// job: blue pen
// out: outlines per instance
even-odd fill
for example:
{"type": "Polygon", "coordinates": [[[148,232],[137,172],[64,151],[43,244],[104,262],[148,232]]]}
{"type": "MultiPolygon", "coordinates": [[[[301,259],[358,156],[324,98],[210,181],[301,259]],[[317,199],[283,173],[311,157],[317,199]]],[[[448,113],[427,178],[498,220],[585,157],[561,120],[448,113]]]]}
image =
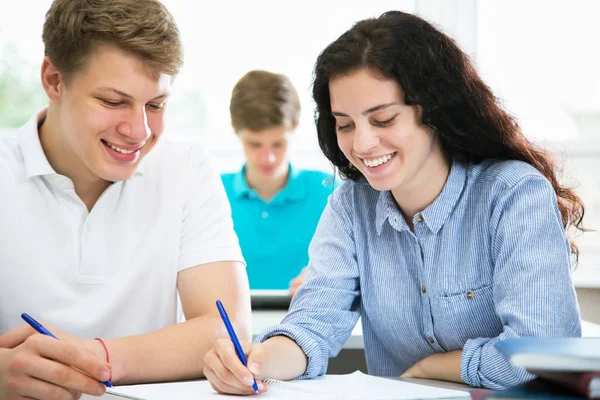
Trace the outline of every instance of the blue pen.
{"type": "MultiPolygon", "coordinates": [[[[217,300],[216,303],[218,309],[221,317],[225,325],[231,340],[233,342],[235,350],[240,360],[244,366],[247,366],[247,360],[231,323],[223,305],[220,300],[217,300]]],[[[252,387],[257,394],[259,392],[257,384],[255,378],[252,387]]]]}
{"type": "MultiPolygon", "coordinates": [[[[42,334],[52,337],[58,340],[58,338],[53,334],[37,321],[29,315],[25,313],[21,314],[22,319],[26,322],[34,329],[39,333],[42,334]]],[[[108,387],[113,387],[113,386],[110,381],[106,381],[102,383],[108,387]]]]}

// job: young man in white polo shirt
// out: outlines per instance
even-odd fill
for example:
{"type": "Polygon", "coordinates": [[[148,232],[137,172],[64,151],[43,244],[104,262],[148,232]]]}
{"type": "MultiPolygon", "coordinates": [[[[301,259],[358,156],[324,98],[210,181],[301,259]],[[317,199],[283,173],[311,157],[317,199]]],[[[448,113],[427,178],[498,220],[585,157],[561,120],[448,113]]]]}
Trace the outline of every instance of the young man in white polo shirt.
{"type": "Polygon", "coordinates": [[[228,336],[214,302],[222,299],[241,339],[250,340],[250,312],[247,277],[230,215],[230,208],[219,177],[203,150],[198,145],[170,143],[160,138],[164,128],[164,113],[172,82],[182,63],[182,49],[178,30],[171,15],[158,0],[55,0],[48,12],[43,33],[46,55],[42,63],[41,79],[50,103],[16,133],[0,140],[0,368],[0,399],[76,398],[80,393],[102,394],[106,388],[99,382],[110,378],[114,384],[182,379],[202,376],[203,356],[217,337],[228,336]],[[37,334],[20,319],[23,311],[43,322],[60,340],[37,334]],[[177,291],[180,296],[187,322],[176,324],[177,291]]]}

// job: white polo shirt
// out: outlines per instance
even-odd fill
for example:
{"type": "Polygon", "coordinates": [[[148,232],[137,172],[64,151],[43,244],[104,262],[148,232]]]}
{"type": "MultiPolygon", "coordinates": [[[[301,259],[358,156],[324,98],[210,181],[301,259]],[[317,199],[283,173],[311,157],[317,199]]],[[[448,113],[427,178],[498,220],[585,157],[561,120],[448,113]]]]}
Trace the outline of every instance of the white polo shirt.
{"type": "Polygon", "coordinates": [[[135,175],[126,181],[116,182],[107,188],[90,212],[76,194],[71,180],[55,172],[49,164],[40,144],[37,125],[45,115],[45,109],[39,112],[23,127],[7,137],[0,138],[0,335],[23,324],[20,314],[25,312],[66,332],[83,338],[102,337],[119,337],[145,333],[176,323],[177,313],[176,281],[178,272],[197,265],[219,261],[243,261],[233,226],[229,204],[218,173],[212,168],[208,155],[198,144],[174,143],[162,138],[141,163],[135,175]]]}

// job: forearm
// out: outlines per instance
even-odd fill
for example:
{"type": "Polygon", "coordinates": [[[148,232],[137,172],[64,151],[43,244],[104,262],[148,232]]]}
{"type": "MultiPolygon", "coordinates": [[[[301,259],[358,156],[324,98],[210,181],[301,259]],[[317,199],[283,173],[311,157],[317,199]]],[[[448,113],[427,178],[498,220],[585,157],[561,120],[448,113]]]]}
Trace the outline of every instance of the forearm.
{"type": "Polygon", "coordinates": [[[425,358],[421,362],[421,367],[426,378],[440,380],[464,383],[461,378],[461,363],[462,351],[460,350],[444,353],[437,353],[425,358]]]}
{"type": "Polygon", "coordinates": [[[266,353],[267,354],[258,377],[262,379],[268,378],[282,380],[289,380],[304,374],[306,370],[308,361],[306,355],[298,344],[293,340],[285,336],[273,336],[264,342],[266,353]]]}
{"type": "MultiPolygon", "coordinates": [[[[109,350],[113,376],[113,383],[123,384],[156,381],[164,381],[197,378],[203,375],[205,353],[212,347],[215,340],[221,337],[229,337],[222,321],[219,317],[207,316],[202,316],[143,335],[104,340],[109,350]]],[[[233,324],[240,341],[251,341],[251,329],[249,324],[233,324]]],[[[104,358],[104,351],[101,347],[100,352],[104,358]]]]}

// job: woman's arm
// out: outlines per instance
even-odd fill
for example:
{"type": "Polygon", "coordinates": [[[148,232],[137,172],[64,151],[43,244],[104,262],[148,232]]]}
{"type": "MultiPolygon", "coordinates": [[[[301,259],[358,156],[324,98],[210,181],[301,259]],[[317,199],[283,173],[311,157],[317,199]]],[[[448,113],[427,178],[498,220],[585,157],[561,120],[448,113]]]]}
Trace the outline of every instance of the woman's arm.
{"type": "Polygon", "coordinates": [[[461,379],[471,386],[501,389],[520,383],[534,377],[522,368],[512,365],[495,347],[496,341],[517,337],[581,336],[579,308],[571,278],[569,244],[561,219],[554,190],[546,179],[538,175],[529,175],[522,178],[513,185],[505,188],[494,204],[491,214],[490,225],[491,248],[490,253],[494,267],[493,280],[493,298],[496,312],[503,325],[503,331],[495,338],[474,338],[467,341],[463,348],[461,360],[461,379]]]}

